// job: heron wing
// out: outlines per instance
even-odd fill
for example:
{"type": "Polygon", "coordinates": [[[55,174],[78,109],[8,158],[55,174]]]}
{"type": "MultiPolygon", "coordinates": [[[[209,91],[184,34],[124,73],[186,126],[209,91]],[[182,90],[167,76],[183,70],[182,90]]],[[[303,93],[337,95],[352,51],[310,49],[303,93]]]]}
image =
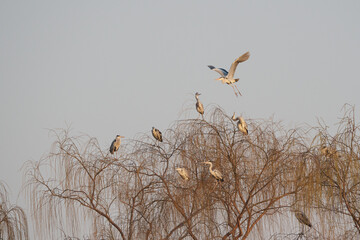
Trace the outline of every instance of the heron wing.
{"type": "Polygon", "coordinates": [[[185,180],[189,180],[189,178],[187,170],[183,168],[178,168],[180,169],[176,169],[180,176],[185,180]]]}
{"type": "Polygon", "coordinates": [[[312,225],[310,221],[306,215],[303,212],[299,211],[301,212],[296,212],[295,215],[297,219],[298,219],[300,223],[304,224],[310,227],[312,227],[312,225]]]}
{"type": "Polygon", "coordinates": [[[216,169],[215,168],[214,173],[215,178],[219,179],[223,179],[222,173],[216,169]]]}
{"type": "Polygon", "coordinates": [[[115,149],[114,145],[116,141],[115,139],[111,144],[110,149],[110,153],[113,154],[114,153],[114,149],[115,149]]]}
{"type": "Polygon", "coordinates": [[[218,72],[222,77],[226,77],[228,73],[225,69],[221,68],[215,68],[214,66],[210,65],[208,65],[209,68],[214,71],[218,72]]]}
{"type": "Polygon", "coordinates": [[[157,130],[158,132],[160,142],[162,142],[163,141],[162,136],[162,134],[160,130],[157,130]]]}
{"type": "Polygon", "coordinates": [[[243,118],[241,117],[240,116],[240,121],[242,125],[246,130],[247,128],[247,124],[243,118]]]}
{"type": "Polygon", "coordinates": [[[202,103],[198,101],[196,104],[196,109],[200,114],[204,114],[204,108],[202,103]]]}
{"type": "Polygon", "coordinates": [[[231,66],[229,72],[228,78],[230,78],[230,79],[234,77],[234,74],[237,67],[240,62],[243,62],[249,59],[250,55],[250,54],[251,53],[247,52],[241,56],[234,61],[231,66]]]}
{"type": "Polygon", "coordinates": [[[186,169],[181,170],[183,171],[183,176],[184,174],[183,178],[186,180],[189,180],[189,175],[186,169]]]}
{"type": "Polygon", "coordinates": [[[225,78],[228,74],[228,71],[222,68],[218,68],[224,75],[225,78]]]}

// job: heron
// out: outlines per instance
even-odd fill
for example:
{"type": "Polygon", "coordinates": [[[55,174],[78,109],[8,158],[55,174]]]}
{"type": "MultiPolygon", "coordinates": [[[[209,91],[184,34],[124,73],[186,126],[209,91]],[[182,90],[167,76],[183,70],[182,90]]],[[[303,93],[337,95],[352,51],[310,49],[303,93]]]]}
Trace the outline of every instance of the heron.
{"type": "Polygon", "coordinates": [[[207,164],[209,165],[209,169],[210,173],[217,181],[217,182],[221,181],[222,183],[224,180],[222,173],[219,170],[215,169],[214,170],[212,169],[213,165],[211,162],[204,162],[202,163],[207,164]]]}
{"type": "Polygon", "coordinates": [[[325,156],[327,156],[329,154],[329,150],[326,146],[322,145],[320,148],[320,152],[325,156]]]}
{"type": "Polygon", "coordinates": [[[187,181],[191,179],[190,178],[188,172],[185,168],[176,168],[176,170],[183,179],[187,181]]]}
{"type": "Polygon", "coordinates": [[[248,129],[247,125],[245,121],[242,117],[239,117],[235,118],[235,111],[232,117],[233,122],[234,121],[238,121],[237,124],[238,129],[243,133],[243,134],[248,135],[248,129]]]}
{"type": "Polygon", "coordinates": [[[121,143],[121,138],[124,138],[124,136],[117,135],[116,137],[111,144],[110,149],[110,153],[113,154],[118,150],[121,143]]]}
{"type": "Polygon", "coordinates": [[[237,97],[239,92],[240,96],[242,96],[242,95],[239,90],[234,83],[238,82],[240,78],[234,79],[234,74],[237,67],[240,62],[243,62],[249,59],[251,53],[247,52],[246,53],[236,59],[235,60],[232,64],[228,73],[224,68],[215,68],[214,66],[210,65],[208,65],[209,68],[217,72],[221,75],[221,76],[222,77],[215,79],[220,81],[224,84],[225,83],[229,85],[233,88],[235,94],[237,97]],[[235,89],[236,87],[236,91],[235,89]]]}
{"type": "Polygon", "coordinates": [[[300,223],[308,226],[309,226],[311,229],[312,225],[310,221],[307,216],[303,212],[299,210],[295,210],[294,213],[295,213],[295,217],[297,218],[300,223]]]}
{"type": "Polygon", "coordinates": [[[196,104],[196,108],[197,112],[199,112],[202,116],[203,117],[204,112],[204,108],[202,103],[200,102],[199,97],[201,94],[197,92],[195,94],[196,101],[197,100],[196,104]]]}
{"type": "Polygon", "coordinates": [[[320,152],[326,157],[337,157],[339,156],[337,150],[333,149],[334,148],[329,148],[324,145],[323,144],[320,148],[320,152]]]}
{"type": "Polygon", "coordinates": [[[160,131],[154,127],[152,127],[152,134],[155,139],[161,142],[163,142],[162,134],[161,131],[160,131]]]}

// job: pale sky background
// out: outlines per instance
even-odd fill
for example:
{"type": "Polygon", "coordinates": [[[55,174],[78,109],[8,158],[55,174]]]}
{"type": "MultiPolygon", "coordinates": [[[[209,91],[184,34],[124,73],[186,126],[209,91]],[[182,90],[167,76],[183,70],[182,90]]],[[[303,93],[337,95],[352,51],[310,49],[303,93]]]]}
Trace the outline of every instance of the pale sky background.
{"type": "MultiPolygon", "coordinates": [[[[164,132],[174,121],[179,119],[183,110],[193,108],[195,103],[194,92],[202,92],[201,99],[205,107],[216,103],[230,115],[235,111],[247,118],[268,118],[272,116],[290,126],[300,125],[304,123],[315,124],[318,118],[322,118],[330,125],[335,123],[341,114],[341,107],[346,103],[358,106],[360,99],[360,1],[309,1],[213,1],[209,0],[195,1],[28,1],[0,0],[0,162],[0,179],[8,184],[11,190],[11,199],[15,202],[22,183],[21,167],[27,160],[38,160],[49,151],[54,140],[47,129],[66,128],[70,125],[74,135],[84,133],[97,138],[105,149],[118,133],[130,139],[145,133],[150,135],[151,126],[155,126],[164,132]],[[236,74],[241,79],[237,84],[244,97],[235,98],[231,88],[213,80],[219,76],[207,68],[208,64],[229,69],[233,60],[248,50],[252,55],[247,62],[239,64],[236,74]]],[[[187,110],[187,117],[198,117],[194,107],[192,112],[187,110]]],[[[22,207],[27,208],[20,195],[18,202],[22,207]]]]}

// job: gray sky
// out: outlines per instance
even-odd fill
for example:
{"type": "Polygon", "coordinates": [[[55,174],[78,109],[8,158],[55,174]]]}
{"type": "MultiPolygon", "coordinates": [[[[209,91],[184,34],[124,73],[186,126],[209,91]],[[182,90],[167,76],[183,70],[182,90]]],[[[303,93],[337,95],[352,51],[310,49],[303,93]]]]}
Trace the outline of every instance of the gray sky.
{"type": "Polygon", "coordinates": [[[105,149],[118,133],[132,139],[139,134],[150,134],[151,127],[155,126],[163,131],[179,118],[183,110],[187,111],[187,117],[196,117],[194,92],[202,92],[201,99],[204,105],[217,104],[231,114],[235,111],[247,118],[268,118],[274,115],[276,120],[281,120],[290,126],[304,123],[315,124],[318,116],[331,125],[336,122],[343,104],[347,103],[358,106],[360,98],[359,64],[360,48],[360,1],[287,1],[227,1],[220,5],[220,1],[25,1],[0,0],[0,156],[1,160],[0,179],[8,183],[14,200],[20,190],[22,174],[20,168],[27,160],[37,160],[49,151],[54,138],[48,135],[48,129],[71,127],[73,134],[84,133],[96,137],[105,149]],[[236,74],[240,79],[237,85],[244,96],[236,99],[230,87],[213,80],[219,76],[207,68],[208,64],[228,69],[234,59],[249,50],[252,55],[248,61],[239,65],[236,74]]]}

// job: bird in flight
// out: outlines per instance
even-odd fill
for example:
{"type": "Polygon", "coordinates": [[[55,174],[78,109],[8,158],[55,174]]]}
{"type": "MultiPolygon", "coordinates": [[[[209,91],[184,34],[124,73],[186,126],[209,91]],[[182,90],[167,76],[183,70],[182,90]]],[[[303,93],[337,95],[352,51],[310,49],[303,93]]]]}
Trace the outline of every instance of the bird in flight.
{"type": "Polygon", "coordinates": [[[235,79],[234,78],[234,74],[237,67],[239,63],[243,62],[249,59],[251,53],[247,52],[246,53],[236,59],[232,64],[230,68],[229,72],[222,68],[215,68],[214,66],[210,65],[208,65],[209,68],[217,72],[221,75],[221,77],[216,79],[217,80],[222,81],[223,85],[225,83],[229,85],[233,88],[235,94],[237,97],[239,93],[241,97],[242,95],[236,85],[233,84],[239,81],[239,78],[235,79]],[[236,87],[236,91],[235,89],[236,87]]]}

